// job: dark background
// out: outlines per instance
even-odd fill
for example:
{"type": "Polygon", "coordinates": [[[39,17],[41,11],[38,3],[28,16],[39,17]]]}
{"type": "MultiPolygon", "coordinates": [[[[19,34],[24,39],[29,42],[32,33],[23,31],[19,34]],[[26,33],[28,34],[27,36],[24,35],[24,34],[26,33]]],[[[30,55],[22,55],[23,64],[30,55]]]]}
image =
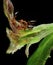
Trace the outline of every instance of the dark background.
{"type": "MultiPolygon", "coordinates": [[[[30,20],[28,21],[32,20],[36,20],[37,22],[34,24],[37,25],[45,23],[49,23],[53,22],[53,9],[52,11],[53,7],[53,3],[48,1],[47,2],[45,1],[32,1],[34,0],[30,1],[26,1],[28,0],[23,1],[23,0],[22,1],[18,0],[12,0],[13,4],[15,8],[15,12],[19,11],[17,12],[19,12],[17,15],[17,19],[16,17],[17,20],[22,19],[23,19],[27,21],[30,20]]],[[[26,46],[22,48],[22,49],[16,52],[16,53],[12,55],[10,53],[10,55],[5,53],[8,47],[10,42],[9,41],[9,40],[6,35],[6,27],[9,27],[8,21],[3,12],[3,0],[0,0],[0,65],[9,65],[7,64],[11,65],[9,64],[16,65],[26,65],[28,59],[27,58],[25,55],[25,52],[24,54],[25,48],[26,46]]],[[[30,52],[29,59],[30,57],[33,53],[35,50],[36,49],[37,49],[39,43],[37,44],[35,44],[30,47],[30,52]]],[[[53,56],[53,51],[51,51],[51,58],[47,60],[46,65],[53,65],[53,58],[52,54],[53,56]]]]}

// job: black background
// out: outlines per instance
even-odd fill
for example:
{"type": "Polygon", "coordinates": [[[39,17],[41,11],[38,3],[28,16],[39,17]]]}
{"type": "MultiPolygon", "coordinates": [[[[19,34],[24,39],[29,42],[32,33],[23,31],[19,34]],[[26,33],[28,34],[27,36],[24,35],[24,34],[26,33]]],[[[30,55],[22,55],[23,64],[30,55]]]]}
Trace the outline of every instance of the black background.
{"type": "MultiPolygon", "coordinates": [[[[23,1],[23,0],[22,1],[18,0],[12,0],[13,4],[15,8],[15,12],[19,11],[17,12],[19,12],[17,15],[17,19],[16,17],[17,20],[22,19],[26,20],[26,21],[30,20],[28,21],[32,20],[36,20],[37,22],[34,24],[37,25],[45,23],[49,23],[53,22],[53,9],[52,11],[53,7],[53,3],[48,1],[47,2],[45,1],[32,1],[34,0],[30,1],[26,1],[28,0],[23,1]]],[[[14,54],[13,55],[9,54],[11,55],[5,53],[8,47],[10,42],[9,41],[9,40],[6,35],[6,27],[9,27],[8,21],[3,12],[3,0],[0,0],[0,65],[9,65],[7,64],[11,65],[9,64],[16,65],[26,65],[28,59],[27,58],[25,55],[24,51],[25,51],[26,46],[22,48],[22,49],[18,51],[14,54]]],[[[39,43],[37,44],[35,44],[30,47],[30,52],[29,59],[30,57],[33,53],[35,50],[36,49],[37,49],[39,43]]],[[[51,58],[47,60],[46,65],[53,65],[53,58],[52,54],[53,56],[53,51],[51,51],[51,58]]]]}

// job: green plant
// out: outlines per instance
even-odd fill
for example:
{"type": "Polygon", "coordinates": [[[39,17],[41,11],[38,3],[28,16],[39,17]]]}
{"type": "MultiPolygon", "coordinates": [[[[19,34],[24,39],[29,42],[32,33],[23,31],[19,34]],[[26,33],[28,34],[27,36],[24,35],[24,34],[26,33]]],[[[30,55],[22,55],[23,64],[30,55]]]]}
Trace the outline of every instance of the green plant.
{"type": "Polygon", "coordinates": [[[53,47],[52,42],[49,41],[52,41],[53,37],[53,23],[47,24],[42,24],[34,27],[30,29],[30,28],[27,27],[29,26],[28,23],[26,21],[22,20],[17,21],[15,18],[14,13],[14,8],[12,2],[9,0],[3,0],[3,2],[4,12],[6,16],[8,19],[11,29],[11,30],[7,28],[6,29],[7,35],[10,41],[10,45],[6,53],[10,54],[10,53],[14,54],[14,52],[15,52],[23,47],[23,46],[27,45],[26,48],[25,53],[28,58],[29,54],[29,47],[33,44],[39,42],[42,38],[43,40],[40,44],[37,50],[37,52],[36,50],[33,56],[32,54],[32,56],[29,60],[27,64],[28,65],[44,65],[47,58],[48,58],[48,54],[49,54],[51,48],[53,47]],[[41,60],[41,64],[40,62],[41,60]],[[46,39],[43,39],[44,38],[46,39]]]}

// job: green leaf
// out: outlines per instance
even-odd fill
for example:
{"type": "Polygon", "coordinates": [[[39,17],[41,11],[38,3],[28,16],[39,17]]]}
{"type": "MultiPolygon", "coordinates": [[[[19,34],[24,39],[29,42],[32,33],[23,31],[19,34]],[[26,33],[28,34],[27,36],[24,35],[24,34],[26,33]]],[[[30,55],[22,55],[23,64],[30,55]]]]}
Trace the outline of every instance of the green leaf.
{"type": "Polygon", "coordinates": [[[46,61],[50,56],[50,53],[53,47],[53,33],[49,35],[43,39],[38,48],[34,53],[29,59],[27,63],[27,65],[45,65],[46,61]]]}
{"type": "MultiPolygon", "coordinates": [[[[7,53],[10,53],[8,54],[12,53],[12,54],[23,47],[25,47],[23,46],[27,44],[27,46],[25,52],[25,53],[27,56],[28,58],[29,52],[29,47],[33,44],[38,42],[45,37],[53,32],[53,23],[49,24],[45,24],[39,25],[35,27],[31,30],[27,31],[26,32],[25,30],[23,35],[22,33],[23,37],[19,37],[15,35],[12,31],[7,28],[6,29],[7,35],[10,40],[10,42],[11,42],[9,47],[7,51],[7,53]],[[26,33],[26,34],[25,35],[25,33],[26,33]]],[[[20,34],[22,32],[21,30],[20,34]]]]}

